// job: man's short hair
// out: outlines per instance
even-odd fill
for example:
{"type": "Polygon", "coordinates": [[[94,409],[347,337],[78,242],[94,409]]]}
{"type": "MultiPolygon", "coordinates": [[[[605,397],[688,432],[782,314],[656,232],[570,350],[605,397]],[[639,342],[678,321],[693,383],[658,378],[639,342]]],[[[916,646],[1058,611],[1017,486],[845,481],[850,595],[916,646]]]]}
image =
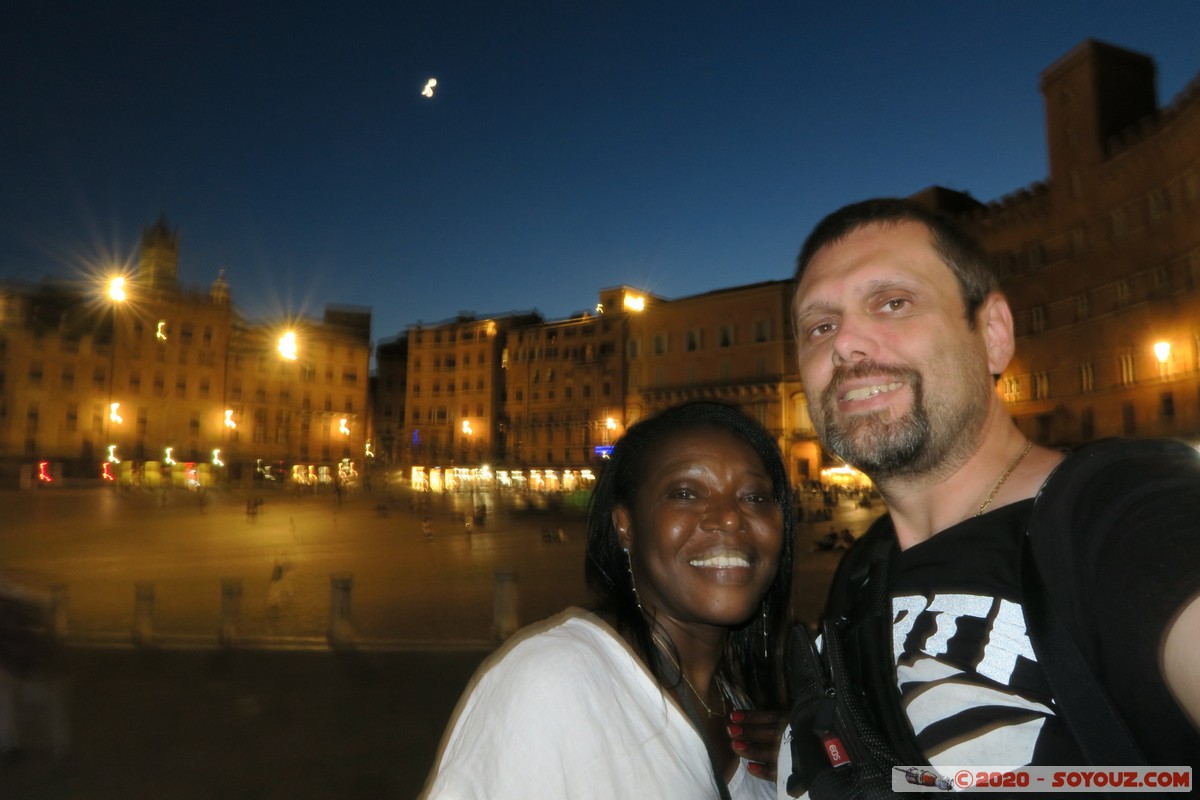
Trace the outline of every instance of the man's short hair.
{"type": "Polygon", "coordinates": [[[797,260],[795,279],[797,284],[817,251],[827,245],[841,240],[860,228],[874,224],[889,226],[904,222],[915,222],[923,225],[929,230],[933,249],[956,277],[965,304],[968,324],[974,327],[976,313],[987,296],[998,289],[998,281],[989,266],[987,258],[977,242],[954,223],[910,200],[895,198],[875,198],[844,206],[821,220],[806,239],[797,260]]]}

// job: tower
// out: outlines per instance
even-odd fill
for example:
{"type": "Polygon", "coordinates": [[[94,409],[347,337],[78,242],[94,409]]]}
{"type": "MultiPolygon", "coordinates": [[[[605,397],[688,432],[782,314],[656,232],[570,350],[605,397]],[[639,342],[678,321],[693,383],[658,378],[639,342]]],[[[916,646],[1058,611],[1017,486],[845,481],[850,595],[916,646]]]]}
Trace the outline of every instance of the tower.
{"type": "Polygon", "coordinates": [[[179,247],[178,234],[169,229],[165,217],[160,217],[159,221],[152,227],[143,230],[139,271],[139,279],[142,285],[148,288],[159,290],[172,290],[178,288],[177,273],[178,269],[179,247]]]}
{"type": "Polygon", "coordinates": [[[1043,72],[1040,83],[1044,101],[1050,178],[1051,182],[1072,180],[1073,175],[1105,160],[1107,140],[1142,119],[1157,113],[1156,70],[1153,60],[1145,55],[1094,40],[1088,39],[1073,49],[1043,72]]]}

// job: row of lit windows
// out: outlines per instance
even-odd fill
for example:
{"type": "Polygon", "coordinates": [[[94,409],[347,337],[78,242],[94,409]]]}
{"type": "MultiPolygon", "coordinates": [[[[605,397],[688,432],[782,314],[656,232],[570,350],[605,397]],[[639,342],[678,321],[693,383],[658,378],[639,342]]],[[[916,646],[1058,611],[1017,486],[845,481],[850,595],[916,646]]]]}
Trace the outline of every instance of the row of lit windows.
{"type": "MultiPolygon", "coordinates": [[[[576,399],[575,387],[569,385],[562,387],[562,399],[568,401],[576,399]]],[[[593,385],[584,383],[579,387],[581,399],[590,399],[593,395],[593,385]]],[[[514,401],[520,403],[525,401],[525,392],[523,388],[519,387],[514,389],[514,401]]],[[[545,400],[557,400],[558,396],[556,388],[547,386],[545,393],[545,400]]],[[[529,399],[533,401],[540,401],[543,395],[539,388],[530,388],[529,399]]],[[[601,385],[601,396],[607,398],[611,396],[611,384],[604,381],[601,385]]]]}
{"type": "MultiPolygon", "coordinates": [[[[433,371],[450,370],[457,369],[459,366],[456,354],[444,356],[434,356],[432,364],[433,371]]],[[[477,353],[475,363],[481,365],[487,363],[487,350],[481,350],[477,353]]],[[[422,369],[422,360],[418,357],[413,357],[411,364],[412,371],[417,372],[422,369]]],[[[462,367],[469,367],[471,363],[471,355],[467,353],[462,353],[462,367]]]]}
{"type": "MultiPolygon", "coordinates": [[[[1133,402],[1123,402],[1120,408],[1121,429],[1105,431],[1105,435],[1119,435],[1131,437],[1140,435],[1137,408],[1133,402]]],[[[1171,426],[1176,420],[1176,405],[1174,392],[1166,391],[1159,394],[1157,405],[1157,417],[1160,425],[1171,426]]],[[[1071,433],[1064,431],[1058,432],[1054,430],[1054,417],[1050,414],[1037,416],[1035,422],[1037,429],[1035,438],[1041,442],[1053,441],[1071,433]]],[[[1080,409],[1078,437],[1083,441],[1090,441],[1097,437],[1095,411],[1091,406],[1080,409]]]]}
{"type": "MultiPolygon", "coordinates": [[[[448,345],[463,342],[486,341],[489,336],[489,326],[494,327],[494,323],[488,323],[478,328],[452,329],[445,331],[439,328],[434,329],[430,332],[430,339],[434,345],[448,345]]],[[[416,345],[424,344],[426,331],[420,329],[410,330],[409,337],[411,342],[416,345]]]]}
{"type": "MultiPolygon", "coordinates": [[[[1171,212],[1200,201],[1200,172],[1194,169],[1172,181],[1167,187],[1159,188],[1110,210],[1103,219],[1103,225],[1095,228],[1109,242],[1127,237],[1151,224],[1157,224],[1165,220],[1171,212]]],[[[1067,258],[1081,255],[1088,249],[1090,236],[1088,228],[1080,226],[1043,242],[1036,242],[1017,250],[996,254],[992,259],[998,276],[1003,279],[1028,272],[1036,271],[1067,258]]]]}
{"type": "MultiPolygon", "coordinates": [[[[149,339],[160,342],[171,341],[174,333],[170,324],[166,321],[160,321],[155,325],[152,333],[139,318],[132,321],[132,340],[149,339]]],[[[189,346],[193,343],[194,335],[194,326],[192,322],[184,322],[179,325],[178,342],[184,346],[189,346]]],[[[202,331],[202,343],[204,347],[211,347],[214,335],[214,327],[206,325],[202,331]]]]}
{"type": "Polygon", "coordinates": [[[1200,287],[1200,250],[1195,250],[1167,264],[1157,265],[1114,282],[1100,286],[1053,303],[1033,307],[1018,314],[1016,319],[1017,335],[1035,334],[1083,321],[1113,310],[1127,307],[1146,299],[1167,297],[1175,291],[1175,287],[1186,282],[1190,289],[1200,287]]]}
{"type": "MultiPolygon", "coordinates": [[[[290,425],[280,412],[276,414],[275,426],[270,428],[265,410],[260,409],[255,415],[252,439],[257,445],[272,442],[277,445],[290,445],[290,425]]],[[[29,442],[34,442],[35,449],[40,423],[40,409],[35,405],[30,405],[26,412],[24,433],[27,452],[31,452],[29,442]]],[[[201,433],[200,413],[192,411],[188,421],[187,446],[191,448],[190,460],[198,460],[197,449],[201,433]]],[[[132,453],[144,453],[148,422],[147,408],[140,408],[138,412],[135,428],[136,440],[132,446],[132,453]]],[[[106,435],[110,438],[121,438],[120,434],[111,430],[105,432],[105,416],[98,407],[93,407],[90,434],[98,439],[106,435]]],[[[74,434],[79,432],[79,410],[77,404],[70,404],[65,412],[60,432],[74,434]]],[[[307,419],[299,423],[298,449],[302,459],[308,458],[311,426],[307,419]]],[[[318,429],[325,444],[321,449],[327,459],[334,428],[328,424],[319,424],[318,429]]],[[[239,441],[239,430],[226,432],[224,441],[233,444],[239,441]]],[[[349,456],[349,447],[343,447],[343,456],[349,456]]]]}
{"type": "MultiPolygon", "coordinates": [[[[695,352],[706,348],[705,330],[696,328],[683,332],[683,348],[685,352],[695,352]]],[[[721,325],[717,330],[715,342],[718,348],[729,348],[739,344],[736,324],[721,325]]],[[[667,332],[655,333],[652,340],[652,355],[657,356],[671,355],[673,335],[667,332]]],[[[760,320],[753,323],[752,343],[764,343],[771,340],[771,325],[769,320],[760,320]]],[[[627,341],[627,357],[631,359],[641,358],[641,338],[634,337],[627,341]]]]}
{"type": "MultiPolygon", "coordinates": [[[[443,385],[439,380],[432,383],[431,392],[433,396],[440,396],[443,390],[443,385]]],[[[422,393],[422,386],[420,382],[415,382],[411,384],[413,398],[420,397],[422,393]]],[[[446,394],[454,394],[456,390],[456,386],[453,380],[448,380],[444,387],[446,394]]],[[[477,378],[475,382],[475,391],[485,391],[485,382],[483,378],[477,378]]],[[[462,379],[461,384],[460,391],[465,393],[471,391],[469,379],[462,379]]]]}
{"type": "MultiPolygon", "coordinates": [[[[1012,376],[1004,377],[1001,382],[1001,392],[1004,399],[1009,402],[1018,402],[1025,399],[1044,400],[1052,397],[1050,372],[1038,371],[1022,377],[1012,376]],[[1026,396],[1025,388],[1029,390],[1026,396]]],[[[1117,354],[1114,385],[1126,388],[1136,385],[1139,380],[1136,367],[1136,359],[1131,350],[1117,354]]],[[[1095,374],[1095,366],[1093,362],[1084,362],[1079,365],[1076,392],[1084,394],[1096,391],[1095,374]]],[[[1171,373],[1169,364],[1159,364],[1155,378],[1160,379],[1170,378],[1171,373]]]]}
{"type": "MultiPolygon", "coordinates": [[[[518,343],[525,343],[527,335],[531,341],[544,341],[552,344],[556,342],[561,331],[563,338],[588,337],[595,337],[596,329],[594,323],[581,324],[550,327],[541,327],[528,330],[519,330],[515,332],[518,343]]],[[[605,319],[602,324],[602,332],[608,332],[611,328],[611,323],[605,319]]]]}
{"type": "MultiPolygon", "coordinates": [[[[419,407],[415,406],[411,409],[410,416],[411,421],[415,423],[428,422],[447,423],[449,410],[447,406],[442,405],[434,407],[419,407]]],[[[471,417],[469,405],[463,404],[460,409],[460,419],[467,419],[471,417]]],[[[485,405],[481,403],[475,406],[475,417],[483,419],[485,412],[485,405]]]]}

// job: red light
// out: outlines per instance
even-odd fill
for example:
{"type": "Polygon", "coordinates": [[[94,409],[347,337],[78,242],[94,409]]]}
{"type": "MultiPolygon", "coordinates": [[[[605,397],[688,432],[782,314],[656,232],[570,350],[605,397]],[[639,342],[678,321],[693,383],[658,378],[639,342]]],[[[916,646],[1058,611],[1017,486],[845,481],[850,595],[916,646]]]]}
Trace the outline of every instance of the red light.
{"type": "Polygon", "coordinates": [[[102,480],[115,481],[115,477],[111,474],[110,470],[110,466],[109,462],[102,462],[102,480]]]}
{"type": "Polygon", "coordinates": [[[53,481],[53,478],[48,474],[47,470],[49,466],[49,462],[43,461],[38,464],[39,469],[39,473],[38,477],[40,481],[43,481],[48,483],[53,481]]]}

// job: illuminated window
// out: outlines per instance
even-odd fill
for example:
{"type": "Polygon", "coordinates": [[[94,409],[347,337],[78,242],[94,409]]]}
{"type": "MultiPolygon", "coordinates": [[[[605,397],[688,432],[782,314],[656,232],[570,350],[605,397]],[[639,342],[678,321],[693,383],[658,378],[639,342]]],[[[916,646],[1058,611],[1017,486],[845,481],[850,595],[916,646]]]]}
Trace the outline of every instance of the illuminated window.
{"type": "Polygon", "coordinates": [[[1094,365],[1090,362],[1085,362],[1080,365],[1081,385],[1081,392],[1086,393],[1094,391],[1094,365]]]}
{"type": "Polygon", "coordinates": [[[1048,399],[1050,395],[1049,380],[1048,373],[1043,371],[1035,374],[1033,377],[1033,385],[1034,399],[1041,400],[1048,399]]]}
{"type": "Polygon", "coordinates": [[[1131,352],[1126,351],[1119,355],[1119,366],[1121,378],[1121,385],[1128,386],[1133,385],[1136,379],[1135,372],[1135,366],[1133,356],[1131,352]]]}

